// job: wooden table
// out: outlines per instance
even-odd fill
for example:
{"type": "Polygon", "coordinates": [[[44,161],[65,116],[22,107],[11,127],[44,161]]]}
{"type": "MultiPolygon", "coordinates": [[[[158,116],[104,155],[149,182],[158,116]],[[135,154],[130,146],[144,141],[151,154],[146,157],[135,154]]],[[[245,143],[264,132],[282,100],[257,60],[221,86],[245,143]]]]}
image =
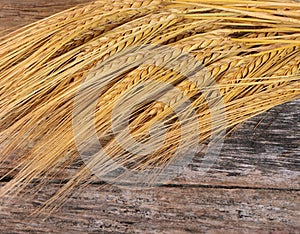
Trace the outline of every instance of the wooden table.
{"type": "MultiPolygon", "coordinates": [[[[59,185],[59,181],[54,181],[34,199],[25,202],[14,199],[7,205],[0,205],[0,233],[48,232],[55,233],[100,233],[104,232],[121,233],[130,233],[134,232],[145,233],[200,233],[204,232],[221,233],[245,233],[270,232],[295,233],[300,232],[300,121],[300,99],[273,109],[267,113],[252,119],[241,126],[234,133],[227,137],[222,151],[217,161],[204,177],[199,174],[200,157],[196,157],[184,173],[167,185],[139,192],[111,186],[104,189],[100,188],[101,183],[97,182],[93,183],[74,194],[61,209],[46,219],[29,216],[31,210],[40,205],[40,201],[50,197],[59,185]]],[[[2,35],[19,27],[43,18],[54,13],[68,8],[78,3],[89,2],[89,0],[25,0],[21,1],[13,0],[0,0],[0,29],[2,35]]],[[[2,180],[1,185],[5,184],[8,180],[2,180]]],[[[27,193],[33,191],[28,187],[27,193]]]]}

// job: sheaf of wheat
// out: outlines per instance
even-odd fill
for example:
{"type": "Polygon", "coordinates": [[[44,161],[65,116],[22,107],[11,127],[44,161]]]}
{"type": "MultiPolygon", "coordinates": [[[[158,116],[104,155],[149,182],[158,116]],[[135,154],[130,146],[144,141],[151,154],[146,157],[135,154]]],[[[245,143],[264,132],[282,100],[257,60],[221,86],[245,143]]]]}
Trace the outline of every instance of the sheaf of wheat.
{"type": "MultiPolygon", "coordinates": [[[[16,195],[34,180],[42,187],[54,178],[67,176],[66,181],[52,198],[45,203],[44,207],[53,209],[61,204],[74,189],[90,181],[94,173],[91,168],[96,166],[102,176],[114,169],[111,160],[133,171],[150,170],[154,181],[160,170],[179,157],[178,151],[195,148],[200,143],[205,145],[212,135],[225,131],[229,131],[239,124],[276,106],[300,97],[300,3],[295,1],[271,0],[266,1],[246,0],[153,0],[141,1],[102,0],[70,9],[34,23],[2,37],[0,41],[0,143],[1,178],[11,178],[0,190],[0,197],[16,195]],[[109,73],[122,64],[134,64],[108,82],[97,100],[93,128],[102,144],[105,154],[95,154],[88,163],[83,164],[74,139],[74,101],[80,86],[92,74],[109,73]],[[122,104],[122,111],[133,107],[136,101],[152,93],[162,101],[143,101],[127,116],[131,139],[121,129],[117,132],[112,131],[113,121],[118,118],[111,115],[115,107],[122,104]],[[165,53],[155,52],[151,64],[139,64],[147,55],[141,50],[141,45],[151,45],[154,51],[159,48],[173,48],[165,53]],[[196,141],[188,134],[182,135],[181,123],[186,121],[188,130],[197,134],[196,141]],[[224,119],[212,120],[212,112],[219,111],[220,102],[224,110],[224,119]],[[164,131],[161,126],[151,137],[148,130],[158,122],[168,130],[164,131]],[[65,175],[66,168],[79,163],[76,171],[65,175]],[[180,106],[189,99],[188,106],[175,113],[173,107],[180,106]],[[131,48],[135,48],[135,52],[122,57],[117,55],[131,48]],[[161,83],[169,83],[177,92],[161,87],[161,83]],[[148,145],[149,154],[141,154],[146,150],[133,142],[148,145]],[[99,63],[106,64],[94,73],[90,72],[99,63]],[[203,69],[199,72],[192,59],[203,65],[203,69]],[[182,53],[191,56],[191,60],[181,58],[182,53]],[[197,121],[190,122],[191,112],[197,121]],[[208,82],[208,76],[213,77],[213,83],[208,82]],[[118,57],[114,61],[108,62],[113,56],[118,57]],[[119,144],[118,139],[122,139],[123,145],[119,144]],[[193,81],[186,78],[193,75],[193,81]],[[154,148],[161,142],[159,149],[154,148]]],[[[85,89],[85,95],[81,97],[84,104],[81,112],[83,121],[85,111],[95,96],[97,83],[91,82],[85,89]]],[[[90,126],[80,126],[80,137],[88,139],[91,134],[90,126]]]]}

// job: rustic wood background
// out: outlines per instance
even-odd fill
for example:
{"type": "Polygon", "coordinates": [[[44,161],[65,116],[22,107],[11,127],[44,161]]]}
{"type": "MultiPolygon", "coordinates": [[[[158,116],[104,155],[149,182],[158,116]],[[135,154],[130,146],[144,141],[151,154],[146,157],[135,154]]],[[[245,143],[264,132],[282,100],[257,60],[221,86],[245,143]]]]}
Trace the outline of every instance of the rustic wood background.
{"type": "MultiPolygon", "coordinates": [[[[170,184],[160,187],[140,192],[114,187],[100,188],[101,183],[97,182],[91,184],[72,196],[62,208],[46,219],[41,217],[36,218],[28,216],[32,210],[40,205],[39,200],[50,197],[60,184],[54,181],[33,200],[22,201],[15,199],[0,206],[0,233],[49,232],[54,233],[134,233],[200,233],[204,232],[219,233],[263,233],[267,232],[286,233],[300,233],[300,118],[300,99],[273,109],[267,113],[252,119],[241,126],[225,140],[224,147],[216,163],[204,177],[199,174],[199,168],[200,158],[195,158],[185,172],[170,184]]],[[[47,16],[73,6],[79,3],[89,2],[91,0],[21,0],[0,0],[0,31],[2,35],[8,32],[47,16]]],[[[0,186],[8,181],[3,180],[0,186]]],[[[29,187],[27,192],[32,192],[29,187]]]]}

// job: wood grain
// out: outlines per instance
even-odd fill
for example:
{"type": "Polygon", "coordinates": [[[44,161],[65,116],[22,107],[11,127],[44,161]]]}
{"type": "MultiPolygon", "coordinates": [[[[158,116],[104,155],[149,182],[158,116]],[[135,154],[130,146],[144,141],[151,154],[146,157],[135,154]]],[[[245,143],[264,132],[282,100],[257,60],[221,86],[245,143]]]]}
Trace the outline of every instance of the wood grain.
{"type": "MultiPolygon", "coordinates": [[[[75,193],[60,210],[48,218],[29,218],[28,214],[54,193],[62,181],[62,177],[54,178],[34,199],[30,199],[31,187],[27,188],[20,200],[2,200],[0,206],[0,233],[44,232],[63,233],[97,233],[101,232],[122,233],[190,233],[209,232],[213,233],[226,232],[238,233],[269,232],[296,233],[300,230],[300,196],[300,120],[300,99],[275,108],[243,124],[225,140],[222,151],[216,162],[204,176],[200,176],[199,169],[202,154],[196,157],[183,174],[165,186],[143,191],[135,191],[115,187],[101,188],[101,182],[97,179],[91,184],[79,192],[75,193]]],[[[53,0],[49,1],[27,0],[20,2],[13,0],[0,0],[0,30],[7,32],[80,3],[89,2],[88,0],[65,1],[53,0]]],[[[69,177],[76,168],[70,168],[65,176],[69,177]]],[[[4,179],[1,185],[6,184],[4,179]]]]}
{"type": "Polygon", "coordinates": [[[296,233],[296,228],[300,228],[298,220],[299,211],[297,206],[299,193],[295,191],[244,189],[189,187],[174,187],[166,186],[139,192],[112,187],[101,190],[97,184],[91,185],[79,193],[72,196],[62,208],[45,220],[28,217],[28,213],[40,205],[39,201],[51,195],[57,185],[53,184],[40,193],[38,200],[34,202],[29,201],[22,203],[14,201],[0,212],[2,216],[1,227],[2,233],[22,233],[29,231],[35,233],[43,232],[50,233],[126,233],[200,233],[204,232],[219,233],[223,232],[228,233],[261,233],[266,231],[280,233],[296,233]]]}
{"type": "Polygon", "coordinates": [[[20,1],[14,0],[1,0],[0,3],[0,35],[4,35],[1,32],[5,30],[5,33],[11,32],[15,29],[20,28],[20,27],[34,22],[40,19],[42,19],[51,15],[67,9],[72,7],[78,4],[86,3],[87,2],[91,2],[91,0],[63,0],[65,1],[54,0],[48,1],[50,0],[24,0],[20,1]]]}

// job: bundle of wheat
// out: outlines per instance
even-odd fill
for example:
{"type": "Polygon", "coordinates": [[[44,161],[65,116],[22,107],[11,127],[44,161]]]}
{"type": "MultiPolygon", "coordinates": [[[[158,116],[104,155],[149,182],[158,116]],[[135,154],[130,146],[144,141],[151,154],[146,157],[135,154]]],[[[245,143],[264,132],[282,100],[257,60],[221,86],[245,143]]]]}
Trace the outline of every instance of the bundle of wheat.
{"type": "Polygon", "coordinates": [[[159,174],[178,159],[192,155],[214,137],[218,143],[224,136],[224,132],[252,117],[280,104],[299,98],[300,42],[300,4],[294,1],[272,0],[267,1],[245,0],[191,0],[141,1],[102,0],[76,7],[32,24],[1,38],[0,47],[0,118],[1,138],[0,161],[3,166],[2,178],[11,177],[10,182],[0,188],[0,197],[20,191],[33,180],[38,180],[41,186],[73,163],[81,161],[81,165],[56,194],[44,206],[58,207],[77,185],[88,182],[95,173],[101,180],[117,169],[126,168],[126,173],[120,173],[112,180],[116,182],[130,180],[131,172],[141,173],[140,182],[148,185],[163,181],[165,174],[159,174]]]}

